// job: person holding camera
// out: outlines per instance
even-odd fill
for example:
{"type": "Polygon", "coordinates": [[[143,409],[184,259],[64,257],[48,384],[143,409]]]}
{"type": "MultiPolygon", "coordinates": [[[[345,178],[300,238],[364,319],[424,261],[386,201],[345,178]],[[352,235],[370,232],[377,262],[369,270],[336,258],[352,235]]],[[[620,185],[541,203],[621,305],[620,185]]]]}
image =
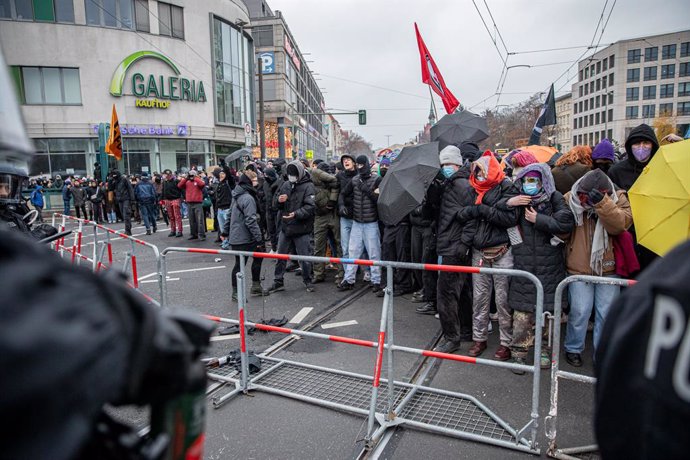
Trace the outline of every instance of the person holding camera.
{"type": "MultiPolygon", "coordinates": [[[[253,184],[256,180],[256,173],[247,169],[241,174],[238,184],[232,191],[232,199],[230,219],[225,220],[221,235],[223,242],[228,241],[233,251],[265,252],[265,247],[262,232],[259,225],[258,202],[258,197],[253,184]]],[[[252,286],[250,291],[250,295],[268,295],[268,291],[263,289],[260,282],[261,268],[263,259],[254,257],[251,267],[252,286]]],[[[232,299],[237,301],[237,281],[236,276],[240,269],[240,257],[235,255],[235,261],[231,276],[231,281],[233,290],[232,299]]]]}
{"type": "Polygon", "coordinates": [[[185,192],[185,197],[189,210],[189,214],[190,236],[188,240],[198,240],[202,241],[206,240],[205,231],[204,211],[202,206],[203,198],[203,190],[206,186],[204,180],[199,177],[196,170],[192,169],[185,175],[183,175],[177,186],[185,192]]]}

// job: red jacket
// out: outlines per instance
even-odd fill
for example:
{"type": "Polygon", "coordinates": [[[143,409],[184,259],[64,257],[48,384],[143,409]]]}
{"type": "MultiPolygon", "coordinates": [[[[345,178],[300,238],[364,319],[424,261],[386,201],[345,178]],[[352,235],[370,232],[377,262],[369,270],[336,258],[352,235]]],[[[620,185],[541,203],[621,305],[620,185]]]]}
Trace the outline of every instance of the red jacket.
{"type": "Polygon", "coordinates": [[[202,190],[206,185],[204,181],[196,175],[194,178],[190,180],[186,178],[181,179],[178,184],[178,188],[185,190],[185,201],[188,203],[201,203],[203,200],[203,195],[202,190]]]}

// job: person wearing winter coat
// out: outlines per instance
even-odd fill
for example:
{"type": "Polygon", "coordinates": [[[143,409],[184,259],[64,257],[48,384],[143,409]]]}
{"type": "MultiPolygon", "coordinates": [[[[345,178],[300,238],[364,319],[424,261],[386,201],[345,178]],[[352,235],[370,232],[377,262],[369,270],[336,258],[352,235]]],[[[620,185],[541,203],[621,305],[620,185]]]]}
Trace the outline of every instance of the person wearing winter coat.
{"type": "Polygon", "coordinates": [[[270,242],[272,251],[276,250],[278,243],[278,235],[279,231],[277,218],[278,209],[274,206],[276,194],[280,189],[283,183],[283,180],[274,168],[265,168],[264,175],[263,191],[266,225],[268,240],[270,242]]]}
{"type": "Polygon", "coordinates": [[[45,204],[43,186],[39,185],[31,192],[30,199],[31,203],[34,207],[38,213],[37,220],[39,222],[43,222],[42,211],[45,204]]]}
{"type": "Polygon", "coordinates": [[[109,182],[109,189],[113,191],[115,195],[115,199],[125,223],[125,234],[131,236],[131,204],[135,199],[134,191],[130,181],[117,170],[113,170],[111,174],[111,179],[109,182]]]}
{"type": "Polygon", "coordinates": [[[105,198],[105,191],[103,186],[100,186],[96,180],[92,180],[87,190],[88,198],[93,212],[93,216],[91,216],[91,220],[94,220],[97,224],[101,224],[104,220],[103,215],[103,206],[105,198]]]}
{"type": "MultiPolygon", "coordinates": [[[[514,269],[530,272],[540,280],[544,291],[543,303],[544,311],[553,311],[556,287],[566,276],[562,237],[572,231],[574,224],[573,215],[562,194],[556,190],[550,168],[545,163],[534,163],[525,167],[517,173],[514,184],[516,191],[519,195],[513,197],[506,202],[507,207],[518,209],[518,224],[519,236],[511,246],[514,262],[514,269]]],[[[513,312],[513,333],[510,347],[512,356],[517,364],[525,364],[528,352],[534,341],[534,335],[536,292],[533,282],[521,277],[511,277],[508,299],[513,312]]],[[[548,347],[548,328],[544,326],[543,331],[540,364],[542,368],[549,368],[551,359],[548,347]]],[[[521,375],[525,371],[513,371],[521,375]]]]}
{"type": "MultiPolygon", "coordinates": [[[[508,230],[518,224],[518,211],[510,208],[504,203],[517,194],[512,182],[508,179],[492,152],[486,151],[479,159],[472,163],[469,181],[473,189],[474,205],[462,210],[461,217],[465,219],[475,219],[477,226],[473,241],[472,262],[473,266],[509,269],[513,267],[513,257],[508,230]]],[[[500,345],[494,355],[495,360],[508,361],[511,357],[509,346],[511,341],[512,317],[508,301],[509,277],[505,275],[493,275],[473,274],[473,337],[474,345],[469,349],[468,354],[475,357],[480,355],[487,347],[489,317],[492,289],[494,293],[499,322],[500,338],[500,345]]]]}
{"type": "MultiPolygon", "coordinates": [[[[227,222],[231,218],[232,194],[235,187],[235,178],[231,175],[228,167],[223,163],[221,168],[213,172],[217,175],[219,181],[216,188],[215,195],[217,213],[217,217],[219,229],[218,236],[222,238],[223,230],[227,222]]],[[[220,247],[225,250],[230,249],[230,240],[223,240],[220,247]]]]}
{"type": "Polygon", "coordinates": [[[350,235],[354,221],[353,222],[352,195],[345,197],[342,192],[357,174],[357,170],[355,166],[355,158],[348,153],[341,155],[340,162],[342,170],[336,173],[336,178],[338,179],[340,192],[338,203],[338,214],[340,218],[340,230],[342,254],[342,258],[349,258],[349,245],[350,235]]]}
{"type": "MultiPolygon", "coordinates": [[[[476,225],[475,219],[459,219],[459,212],[474,205],[473,191],[462,167],[464,162],[460,149],[451,145],[444,148],[438,156],[444,181],[441,186],[440,206],[436,220],[437,250],[441,265],[469,266],[471,262],[471,253],[476,225]]],[[[471,281],[467,273],[441,271],[438,275],[436,302],[444,340],[435,350],[440,352],[451,353],[460,349],[463,338],[471,340],[472,318],[472,310],[471,291],[463,287],[471,281]]]]}
{"type": "MultiPolygon", "coordinates": [[[[275,205],[279,210],[279,217],[281,221],[281,230],[279,234],[277,252],[281,254],[288,254],[290,245],[294,244],[296,254],[305,256],[312,255],[311,235],[314,229],[315,201],[315,188],[310,176],[300,161],[296,160],[289,163],[286,168],[288,180],[284,182],[275,199],[275,205]]],[[[272,292],[284,290],[284,275],[286,268],[286,260],[278,260],[275,267],[274,282],[268,291],[272,292]]],[[[308,293],[314,291],[311,274],[312,267],[310,262],[300,262],[303,282],[308,293]]]]}
{"type": "Polygon", "coordinates": [[[157,225],[155,212],[156,196],[155,186],[151,182],[148,173],[144,172],[141,176],[141,180],[137,184],[135,188],[135,194],[146,230],[146,234],[150,235],[157,232],[157,225]]]}
{"type": "Polygon", "coordinates": [[[202,206],[203,196],[203,190],[206,186],[204,180],[199,177],[197,171],[192,169],[178,182],[177,187],[184,192],[186,201],[188,206],[190,233],[188,240],[198,240],[202,241],[206,240],[205,231],[204,211],[202,206]]]}
{"type": "MultiPolygon", "coordinates": [[[[377,191],[380,181],[380,177],[372,173],[368,157],[364,155],[359,155],[356,160],[358,174],[341,191],[339,202],[341,214],[350,215],[350,211],[347,207],[347,203],[351,203],[351,216],[354,221],[349,236],[348,258],[360,259],[365,248],[370,260],[381,260],[381,243],[377,208],[378,196],[377,191]]],[[[350,264],[345,267],[344,279],[338,286],[338,290],[348,290],[354,287],[357,265],[350,264]]],[[[381,267],[371,266],[371,287],[374,293],[378,293],[381,289],[381,267]]],[[[345,238],[345,234],[341,233],[341,238],[345,238]]],[[[341,232],[343,226],[341,221],[341,232]]]]}
{"type": "MultiPolygon", "coordinates": [[[[645,167],[654,156],[660,146],[653,129],[644,123],[632,129],[625,142],[625,149],[627,153],[627,159],[621,161],[613,165],[609,170],[608,174],[615,185],[626,191],[630,189],[642,172],[645,167]]],[[[641,245],[637,242],[634,226],[631,231],[635,240],[635,250],[640,266],[640,271],[642,271],[654,261],[658,256],[652,251],[641,245]]]]}
{"type": "Polygon", "coordinates": [[[72,189],[71,180],[67,179],[62,187],[63,211],[64,216],[70,216],[71,202],[72,198],[72,194],[71,189],[72,189]]]}
{"type": "Polygon", "coordinates": [[[77,218],[81,218],[83,213],[83,218],[86,219],[88,218],[85,205],[87,197],[85,189],[81,187],[81,183],[79,180],[75,180],[71,191],[74,202],[75,213],[77,218]]]}
{"type": "MultiPolygon", "coordinates": [[[[343,257],[340,248],[340,224],[337,213],[337,205],[339,193],[339,182],[336,176],[329,173],[328,163],[322,162],[312,168],[311,176],[316,191],[315,200],[314,242],[314,256],[325,257],[329,234],[333,235],[338,252],[333,257],[343,257]]],[[[326,272],[325,263],[315,263],[314,268],[314,283],[319,283],[325,281],[326,272]]],[[[343,278],[344,272],[342,265],[338,263],[338,273],[336,277],[336,281],[343,278]]]]}
{"type": "MultiPolygon", "coordinates": [[[[586,275],[606,277],[616,277],[616,264],[613,239],[629,228],[632,223],[632,214],[626,191],[616,189],[610,178],[601,170],[595,169],[584,176],[574,184],[572,190],[564,196],[573,214],[576,226],[567,238],[566,251],[566,268],[569,275],[586,275]]],[[[582,353],[584,349],[588,323],[593,307],[595,312],[595,317],[593,338],[595,351],[598,344],[604,322],[611,304],[620,291],[618,286],[602,284],[590,284],[583,282],[575,282],[569,285],[569,297],[570,309],[564,346],[568,363],[576,367],[582,366],[582,353]]]]}
{"type": "Polygon", "coordinates": [[[162,178],[163,182],[161,199],[166,209],[168,215],[170,230],[168,237],[183,237],[183,232],[181,206],[182,191],[178,186],[179,182],[173,173],[170,169],[163,170],[162,178]]]}
{"type": "Polygon", "coordinates": [[[556,190],[563,194],[565,194],[571,190],[574,183],[592,169],[592,151],[590,147],[585,145],[576,145],[569,151],[558,159],[555,165],[552,169],[556,190]]]}
{"type": "MultiPolygon", "coordinates": [[[[257,252],[265,252],[265,247],[263,235],[259,225],[258,197],[253,183],[256,179],[256,172],[246,169],[240,176],[238,183],[233,189],[232,193],[229,218],[223,218],[223,224],[221,232],[223,243],[228,248],[236,251],[257,252]]],[[[263,289],[260,283],[263,258],[254,257],[252,261],[251,270],[251,284],[250,295],[269,295],[268,291],[263,289]]],[[[232,299],[237,301],[237,280],[236,276],[241,267],[240,257],[235,255],[235,261],[231,276],[231,282],[233,290],[232,299]]],[[[221,182],[226,182],[223,186],[227,187],[229,183],[226,176],[221,182]]],[[[225,171],[221,171],[221,175],[225,175],[225,171]]]]}

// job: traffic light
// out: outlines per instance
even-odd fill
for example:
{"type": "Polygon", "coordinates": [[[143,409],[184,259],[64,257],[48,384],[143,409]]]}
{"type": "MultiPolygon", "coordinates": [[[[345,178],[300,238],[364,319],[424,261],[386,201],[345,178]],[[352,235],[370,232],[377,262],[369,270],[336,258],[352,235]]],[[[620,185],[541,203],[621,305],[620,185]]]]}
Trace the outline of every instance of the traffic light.
{"type": "Polygon", "coordinates": [[[359,125],[366,125],[366,110],[360,110],[358,111],[359,121],[359,125]]]}

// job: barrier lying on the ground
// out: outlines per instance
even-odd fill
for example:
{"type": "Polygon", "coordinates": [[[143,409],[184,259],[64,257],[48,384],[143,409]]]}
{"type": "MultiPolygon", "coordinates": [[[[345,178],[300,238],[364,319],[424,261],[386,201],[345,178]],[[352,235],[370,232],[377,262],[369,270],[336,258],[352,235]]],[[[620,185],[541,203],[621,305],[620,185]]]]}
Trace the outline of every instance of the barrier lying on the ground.
{"type": "Polygon", "coordinates": [[[239,325],[241,361],[240,379],[226,378],[236,384],[236,389],[217,401],[218,405],[241,393],[259,390],[365,416],[368,422],[365,440],[370,445],[380,438],[388,428],[402,425],[535,454],[540,452],[536,442],[539,417],[540,368],[541,340],[535,340],[533,366],[450,354],[395,345],[393,341],[393,269],[405,269],[493,275],[517,276],[529,279],[536,286],[536,337],[541,337],[543,326],[543,288],[537,277],[528,272],[519,270],[318,257],[222,250],[173,247],[161,251],[161,304],[167,307],[166,256],[171,253],[222,254],[239,256],[240,266],[237,278],[238,320],[214,316],[209,317],[219,322],[239,325]],[[365,340],[252,323],[245,320],[246,295],[245,264],[248,257],[271,259],[386,267],[387,280],[377,340],[365,340]],[[533,374],[530,420],[520,429],[514,429],[474,397],[466,394],[395,381],[394,351],[416,354],[446,360],[529,372],[533,374]],[[246,334],[247,327],[377,349],[372,375],[369,376],[262,356],[272,366],[255,376],[251,376],[248,369],[246,334]],[[384,384],[387,392],[387,402],[378,401],[379,389],[384,384]],[[387,354],[386,379],[381,378],[384,354],[387,354]],[[529,431],[529,440],[522,436],[529,431]],[[370,402],[365,408],[364,398],[370,402]]]}
{"type": "Polygon", "coordinates": [[[131,248],[125,255],[125,259],[120,271],[127,276],[131,270],[131,284],[135,289],[139,289],[136,246],[143,246],[153,251],[157,269],[159,289],[162,289],[160,263],[161,257],[157,246],[128,235],[121,231],[117,231],[92,221],[65,215],[60,213],[54,213],[52,217],[52,225],[60,231],[64,231],[67,219],[78,224],[77,230],[74,234],[74,242],[71,248],[65,246],[64,237],[53,243],[55,249],[64,257],[64,252],[70,253],[72,262],[80,265],[82,260],[90,261],[94,273],[106,268],[112,268],[113,262],[112,243],[119,238],[130,242],[131,248]],[[92,226],[94,239],[92,257],[84,257],[82,253],[82,239],[84,226],[92,226]],[[62,219],[58,228],[55,221],[58,217],[62,219]],[[101,235],[106,235],[104,240],[98,240],[101,235]],[[107,265],[103,262],[107,254],[108,260],[107,265]]]}
{"type": "Polygon", "coordinates": [[[573,455],[579,455],[598,451],[597,445],[592,445],[568,448],[557,448],[557,431],[559,382],[560,378],[584,383],[595,384],[597,378],[581,374],[560,370],[560,344],[561,328],[559,324],[562,312],[562,299],[565,288],[573,282],[585,282],[595,284],[626,286],[631,286],[637,282],[634,280],[582,275],[572,275],[560,282],[556,289],[553,315],[556,320],[557,327],[553,327],[550,403],[550,408],[544,422],[546,435],[549,439],[548,456],[560,459],[579,459],[573,455]]]}

